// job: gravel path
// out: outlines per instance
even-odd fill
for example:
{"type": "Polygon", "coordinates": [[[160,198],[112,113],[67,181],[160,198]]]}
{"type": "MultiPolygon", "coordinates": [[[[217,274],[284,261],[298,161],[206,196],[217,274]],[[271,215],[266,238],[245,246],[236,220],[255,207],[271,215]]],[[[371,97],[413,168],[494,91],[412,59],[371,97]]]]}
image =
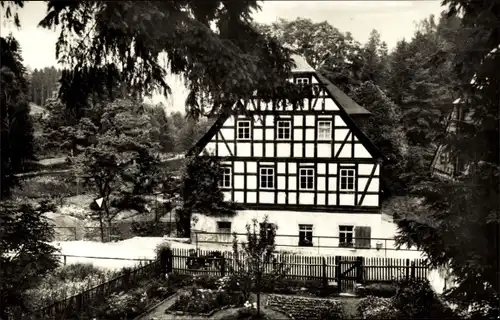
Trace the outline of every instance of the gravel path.
{"type": "Polygon", "coordinates": [[[186,316],[181,316],[166,314],[165,310],[169,308],[176,302],[178,297],[185,291],[185,289],[181,289],[173,295],[165,300],[165,301],[152,310],[147,314],[143,315],[141,318],[135,319],[138,320],[182,320],[193,319],[192,317],[186,316]]]}

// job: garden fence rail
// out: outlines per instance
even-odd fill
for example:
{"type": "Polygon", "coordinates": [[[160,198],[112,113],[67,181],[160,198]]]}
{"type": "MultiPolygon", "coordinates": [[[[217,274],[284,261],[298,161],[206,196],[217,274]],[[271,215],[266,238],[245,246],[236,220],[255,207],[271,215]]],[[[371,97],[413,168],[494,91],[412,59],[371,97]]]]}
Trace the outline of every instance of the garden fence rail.
{"type": "Polygon", "coordinates": [[[138,281],[152,276],[159,275],[161,268],[159,260],[157,260],[145,265],[130,271],[126,271],[120,276],[112,280],[85,291],[79,294],[60,301],[29,314],[21,316],[23,320],[46,319],[61,320],[72,314],[78,314],[85,310],[92,308],[92,302],[100,299],[104,299],[113,293],[125,290],[138,281]]]}

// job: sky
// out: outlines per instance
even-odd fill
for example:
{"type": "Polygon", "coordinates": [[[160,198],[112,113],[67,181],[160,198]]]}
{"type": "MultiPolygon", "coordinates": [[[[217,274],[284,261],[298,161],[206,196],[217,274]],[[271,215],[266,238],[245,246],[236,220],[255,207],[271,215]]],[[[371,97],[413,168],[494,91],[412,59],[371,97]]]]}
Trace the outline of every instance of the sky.
{"type": "MultiPolygon", "coordinates": [[[[327,21],[342,32],[351,32],[354,39],[362,43],[366,42],[372,29],[376,29],[381,35],[381,39],[387,43],[389,50],[395,47],[396,43],[404,38],[409,40],[413,34],[417,23],[433,14],[437,16],[446,8],[440,6],[440,1],[432,0],[410,1],[318,1],[304,0],[302,1],[265,1],[260,12],[254,13],[254,20],[260,23],[272,23],[281,18],[289,20],[293,20],[298,17],[311,19],[315,22],[327,21]]],[[[24,8],[19,11],[21,26],[19,30],[2,20],[0,35],[5,36],[12,32],[21,45],[23,58],[26,66],[32,69],[50,66],[58,66],[55,56],[55,45],[58,35],[57,31],[44,29],[36,26],[46,13],[46,6],[45,2],[27,1],[24,8]]],[[[161,102],[181,112],[184,108],[184,102],[187,92],[180,78],[174,77],[167,77],[173,91],[172,97],[167,100],[161,97],[153,97],[152,103],[161,102]]]]}

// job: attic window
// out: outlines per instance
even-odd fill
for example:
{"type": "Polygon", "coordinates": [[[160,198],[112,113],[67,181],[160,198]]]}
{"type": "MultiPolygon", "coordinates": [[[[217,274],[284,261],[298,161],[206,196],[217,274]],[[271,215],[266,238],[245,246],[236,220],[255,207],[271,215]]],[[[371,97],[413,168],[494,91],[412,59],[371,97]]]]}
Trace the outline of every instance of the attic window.
{"type": "Polygon", "coordinates": [[[296,84],[303,85],[309,84],[309,78],[296,78],[296,84]]]}
{"type": "Polygon", "coordinates": [[[449,161],[449,156],[448,152],[444,151],[442,153],[441,151],[440,158],[440,164],[447,164],[449,161]]]}

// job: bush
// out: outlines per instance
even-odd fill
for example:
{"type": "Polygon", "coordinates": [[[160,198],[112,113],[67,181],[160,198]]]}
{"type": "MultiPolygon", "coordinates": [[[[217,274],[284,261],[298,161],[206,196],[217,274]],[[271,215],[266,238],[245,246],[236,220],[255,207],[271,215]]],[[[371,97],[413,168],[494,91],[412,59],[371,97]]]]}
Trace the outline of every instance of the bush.
{"type": "Polygon", "coordinates": [[[369,320],[381,320],[385,319],[389,320],[393,319],[397,319],[397,310],[393,306],[392,299],[376,297],[372,296],[368,296],[360,301],[357,308],[357,313],[359,318],[369,320]]]}
{"type": "Polygon", "coordinates": [[[229,293],[223,290],[217,290],[192,288],[192,292],[182,295],[170,310],[177,311],[181,311],[193,314],[205,314],[225,306],[231,305],[242,306],[246,300],[242,292],[233,292],[229,293]]]}
{"type": "Polygon", "coordinates": [[[364,286],[358,288],[356,292],[358,296],[363,297],[369,296],[386,297],[386,298],[391,297],[395,295],[397,289],[395,284],[389,283],[384,283],[378,282],[380,283],[371,283],[364,286]]]}
{"type": "Polygon", "coordinates": [[[36,288],[30,289],[27,293],[29,303],[28,307],[31,309],[39,309],[58,301],[63,300],[68,297],[76,295],[84,291],[111,280],[120,274],[120,272],[113,272],[97,268],[90,264],[72,264],[57,269],[51,274],[46,277],[43,282],[39,284],[36,288]]]}
{"type": "Polygon", "coordinates": [[[169,224],[157,221],[132,221],[130,228],[131,232],[136,236],[147,237],[161,237],[171,232],[169,224]]]}
{"type": "Polygon", "coordinates": [[[412,279],[410,280],[403,280],[398,282],[396,294],[393,298],[393,307],[398,310],[400,317],[405,318],[417,319],[428,318],[434,319],[455,317],[450,308],[444,305],[442,301],[436,295],[427,279],[421,280],[412,279]]]}
{"type": "Polygon", "coordinates": [[[200,288],[207,289],[218,289],[219,287],[219,278],[215,276],[208,275],[204,274],[206,275],[196,275],[192,278],[192,282],[193,286],[200,288]]]}

